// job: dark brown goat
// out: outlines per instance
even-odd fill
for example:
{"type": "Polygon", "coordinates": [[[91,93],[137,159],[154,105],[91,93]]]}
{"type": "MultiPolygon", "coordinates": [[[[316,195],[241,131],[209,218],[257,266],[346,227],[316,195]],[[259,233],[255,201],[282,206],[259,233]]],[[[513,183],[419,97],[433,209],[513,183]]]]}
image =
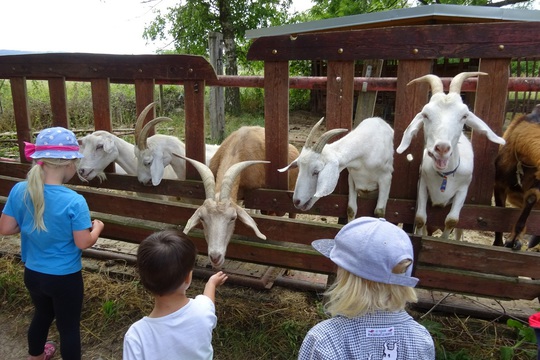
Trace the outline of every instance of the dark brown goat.
{"type": "MultiPolygon", "coordinates": [[[[502,137],[507,141],[505,145],[500,148],[499,153],[495,161],[496,171],[496,177],[494,191],[496,205],[504,208],[507,200],[511,205],[523,209],[513,229],[509,240],[505,241],[504,246],[517,250],[521,248],[521,238],[525,233],[527,219],[532,209],[540,209],[540,104],[535,106],[531,114],[515,116],[502,137]]],[[[529,242],[528,247],[530,248],[540,243],[540,234],[535,234],[529,242]]],[[[496,233],[494,245],[503,246],[502,233],[496,233]]]]}

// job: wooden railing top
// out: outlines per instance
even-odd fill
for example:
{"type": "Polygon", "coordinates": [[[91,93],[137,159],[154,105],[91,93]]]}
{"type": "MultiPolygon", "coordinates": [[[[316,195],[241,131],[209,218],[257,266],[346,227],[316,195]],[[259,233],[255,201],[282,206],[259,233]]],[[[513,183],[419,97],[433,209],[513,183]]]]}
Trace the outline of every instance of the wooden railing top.
{"type": "Polygon", "coordinates": [[[346,31],[263,37],[254,41],[250,48],[247,56],[249,60],[279,61],[290,60],[323,60],[344,61],[364,59],[434,59],[442,57],[455,58],[503,58],[536,57],[540,56],[540,22],[502,22],[501,23],[459,24],[404,26],[346,31]]]}
{"type": "Polygon", "coordinates": [[[216,80],[217,76],[211,64],[202,56],[188,55],[121,55],[78,53],[46,53],[44,54],[31,54],[0,56],[0,78],[21,77],[46,80],[56,77],[62,77],[68,80],[76,80],[87,81],[98,78],[107,78],[114,82],[123,82],[132,83],[134,79],[153,79],[157,81],[196,80],[216,80]]]}

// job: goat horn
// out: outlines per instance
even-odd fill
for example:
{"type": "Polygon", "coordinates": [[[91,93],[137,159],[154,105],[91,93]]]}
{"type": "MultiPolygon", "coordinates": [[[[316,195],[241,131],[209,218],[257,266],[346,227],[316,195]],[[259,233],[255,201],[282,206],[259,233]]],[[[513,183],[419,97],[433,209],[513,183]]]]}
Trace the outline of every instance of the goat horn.
{"type": "Polygon", "coordinates": [[[142,150],[147,149],[147,140],[149,131],[157,124],[161,122],[168,122],[173,120],[167,117],[159,117],[154,119],[153,119],[146,124],[142,129],[139,134],[137,141],[137,145],[141,151],[142,150]]]}
{"type": "Polygon", "coordinates": [[[319,138],[317,142],[313,147],[313,151],[317,153],[321,153],[324,147],[331,138],[337,135],[348,131],[347,129],[343,129],[339,128],[337,129],[332,129],[326,132],[319,138]]]}
{"type": "Polygon", "coordinates": [[[429,74],[413,80],[408,83],[407,86],[408,86],[416,82],[426,82],[430,84],[431,88],[432,95],[438,93],[443,92],[443,84],[441,79],[437,76],[432,74],[429,74]]]}
{"type": "Polygon", "coordinates": [[[461,91],[462,83],[463,85],[464,80],[470,77],[484,75],[488,75],[487,73],[481,72],[462,72],[454,77],[451,81],[450,85],[449,86],[449,93],[458,93],[458,95],[461,91]]]}
{"type": "Polygon", "coordinates": [[[138,139],[140,135],[141,129],[142,131],[144,121],[146,117],[150,111],[157,103],[158,102],[153,102],[149,104],[142,110],[142,111],[137,118],[135,126],[135,131],[134,136],[135,134],[135,143],[138,143],[138,139]]]}
{"type": "Polygon", "coordinates": [[[241,171],[250,166],[256,164],[269,163],[269,161],[253,160],[249,161],[243,161],[235,164],[230,167],[225,173],[222,180],[221,185],[220,197],[220,201],[230,198],[230,194],[234,183],[237,177],[241,171]]]}
{"type": "Polygon", "coordinates": [[[190,162],[200,174],[205,189],[206,199],[214,199],[215,193],[215,179],[213,174],[211,170],[205,164],[190,158],[174,153],[172,154],[185,160],[190,162]]]}
{"type": "Polygon", "coordinates": [[[323,117],[314,125],[307,137],[304,147],[306,148],[310,148],[312,147],[312,143],[314,140],[315,133],[323,121],[324,119],[324,117],[323,117]]]}

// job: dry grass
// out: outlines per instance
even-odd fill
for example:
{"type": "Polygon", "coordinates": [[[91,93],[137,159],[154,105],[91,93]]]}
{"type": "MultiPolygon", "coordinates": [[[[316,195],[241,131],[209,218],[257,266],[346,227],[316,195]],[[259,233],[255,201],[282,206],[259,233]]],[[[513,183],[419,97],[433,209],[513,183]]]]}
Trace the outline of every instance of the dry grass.
{"type": "MultiPolygon", "coordinates": [[[[312,326],[324,318],[321,308],[321,298],[313,293],[294,291],[276,286],[270,290],[257,290],[227,284],[218,288],[216,309],[218,318],[218,325],[214,332],[213,342],[216,360],[241,359],[295,359],[304,335],[312,326]]],[[[152,304],[150,296],[143,290],[133,275],[112,276],[105,271],[92,272],[84,270],[85,300],[81,323],[84,359],[121,359],[123,336],[130,324],[150,312],[152,304]]],[[[412,315],[428,328],[434,337],[438,353],[436,359],[534,359],[536,346],[530,342],[521,343],[512,351],[512,357],[500,356],[502,348],[516,346],[521,337],[517,330],[501,323],[461,317],[451,314],[423,314],[411,310],[412,315]]],[[[22,264],[15,257],[5,256],[0,258],[0,302],[3,316],[2,320],[11,322],[10,332],[14,329],[20,339],[24,339],[27,325],[32,311],[32,307],[22,281],[22,264]]],[[[202,293],[204,280],[195,279],[189,291],[190,296],[202,293]]],[[[51,330],[51,337],[57,336],[54,326],[51,330]]],[[[0,331],[6,330],[0,325],[0,331]]]]}

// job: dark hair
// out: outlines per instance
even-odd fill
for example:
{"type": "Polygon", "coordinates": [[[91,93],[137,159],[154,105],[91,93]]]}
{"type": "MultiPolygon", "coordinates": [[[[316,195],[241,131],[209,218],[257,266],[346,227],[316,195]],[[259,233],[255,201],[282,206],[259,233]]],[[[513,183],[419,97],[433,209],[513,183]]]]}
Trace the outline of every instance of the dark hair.
{"type": "Polygon", "coordinates": [[[172,292],[180,287],[194,268],[197,254],[197,250],[193,242],[185,235],[181,231],[170,229],[172,230],[164,230],[150,235],[140,243],[137,253],[137,265],[140,277],[140,281],[147,290],[156,295],[165,295],[172,292]]]}

